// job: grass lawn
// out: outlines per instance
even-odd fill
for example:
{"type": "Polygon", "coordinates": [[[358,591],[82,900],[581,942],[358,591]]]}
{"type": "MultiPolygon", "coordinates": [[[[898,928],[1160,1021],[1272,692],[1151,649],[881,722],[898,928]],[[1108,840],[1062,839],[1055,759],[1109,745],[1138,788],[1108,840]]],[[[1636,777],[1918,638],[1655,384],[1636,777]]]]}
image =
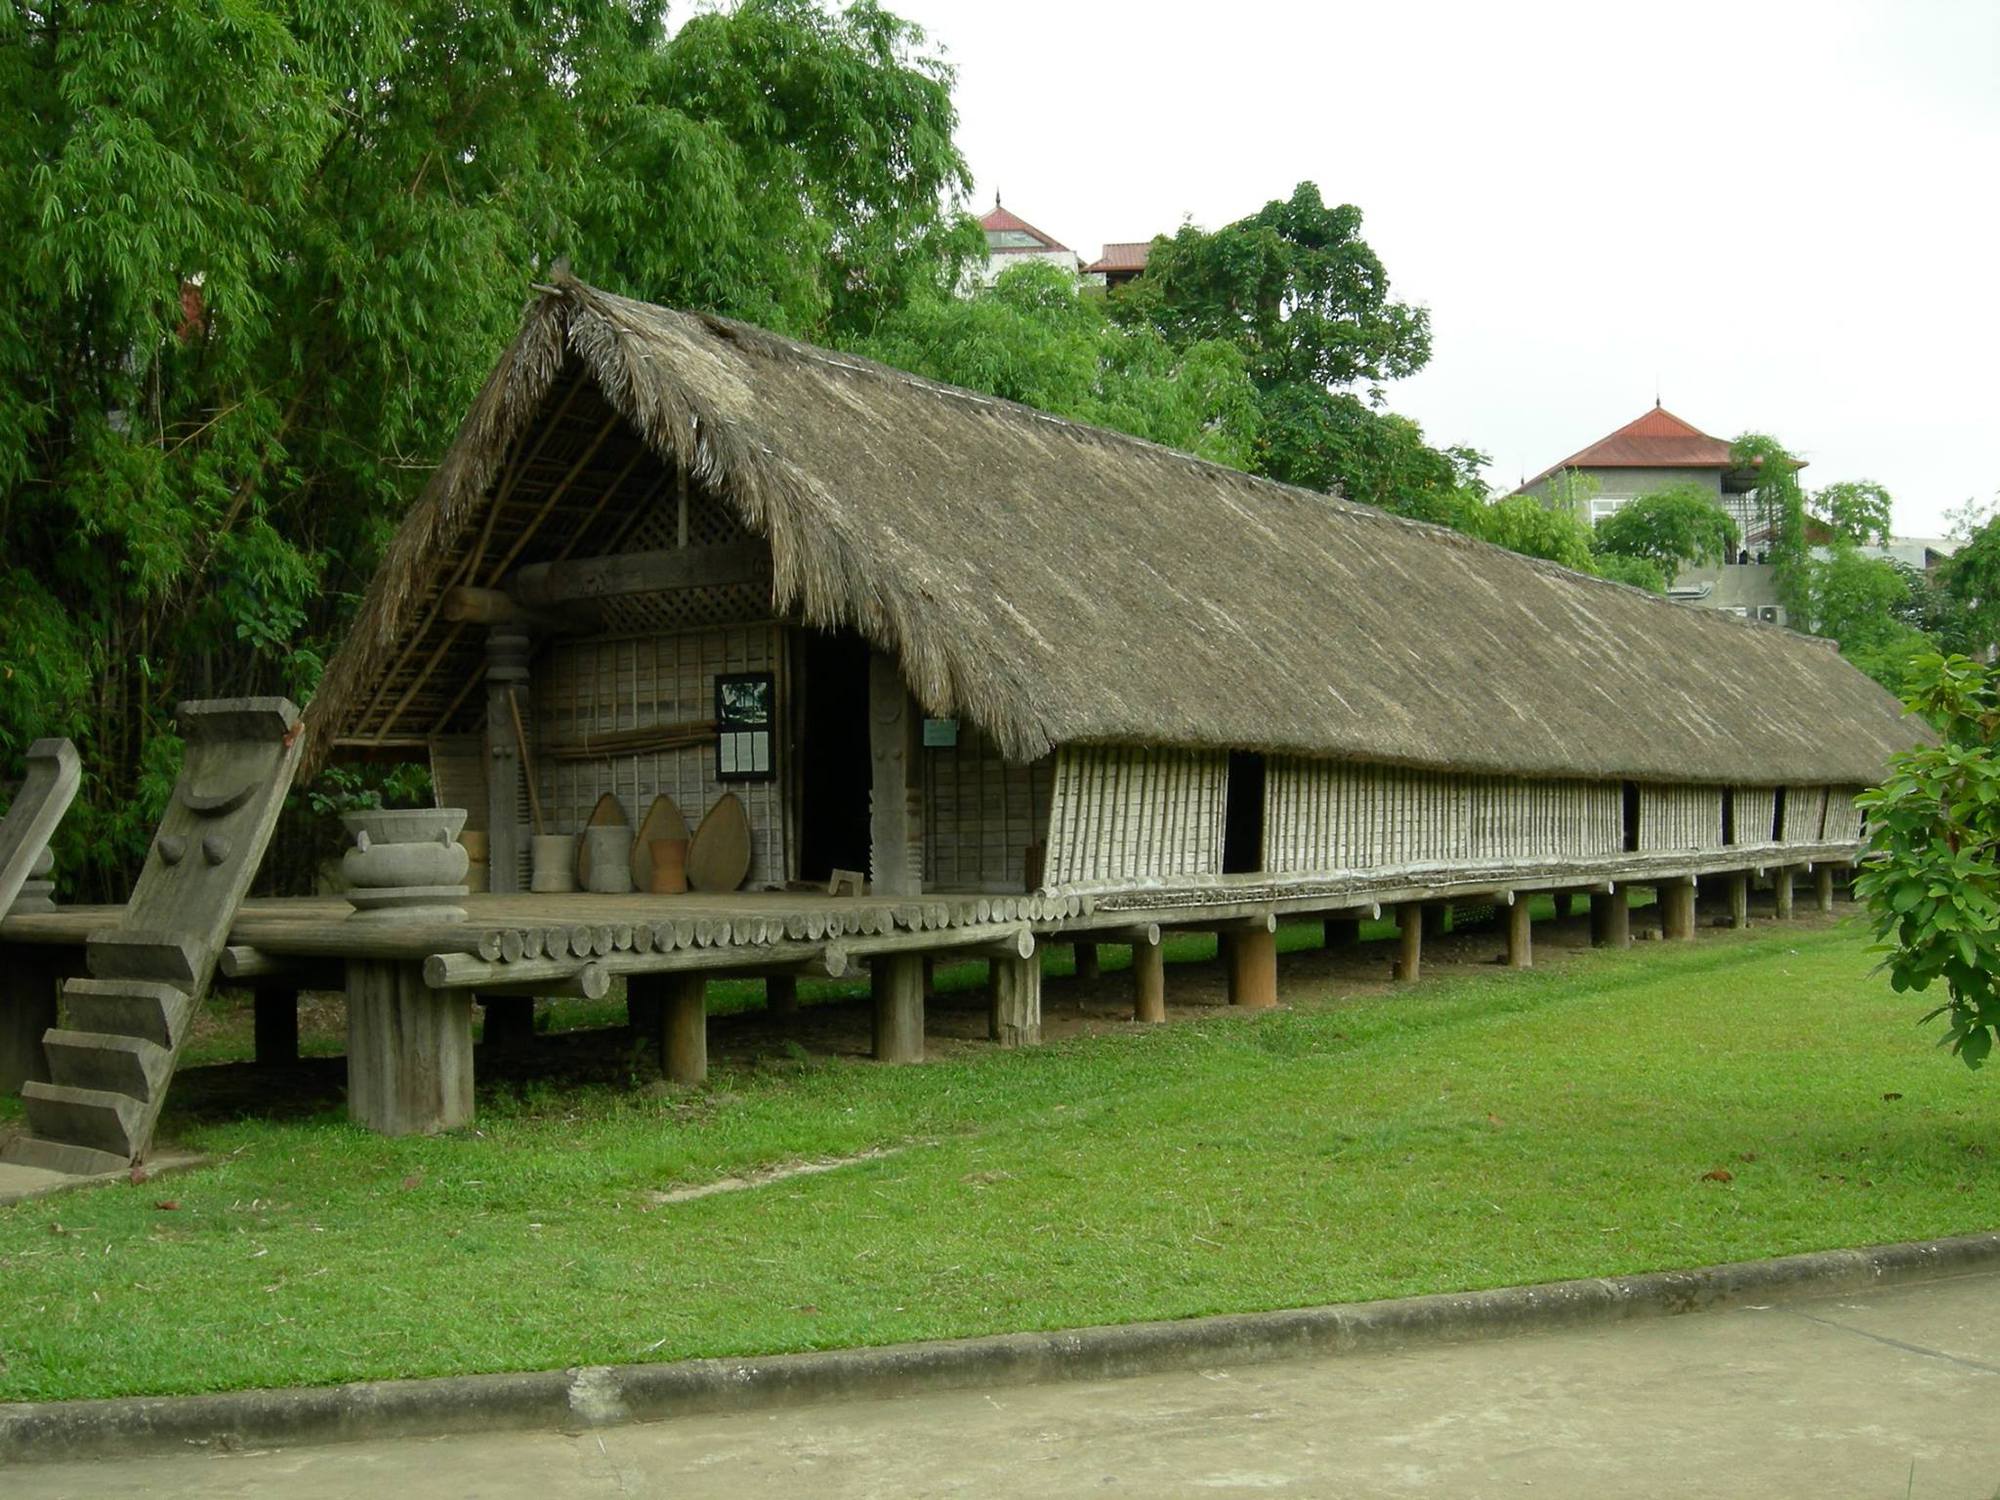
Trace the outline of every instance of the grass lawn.
{"type": "Polygon", "coordinates": [[[174,1121],[177,1140],[218,1158],[205,1170],[0,1209],[0,1400],[158,1393],[803,1349],[1300,1305],[1673,1267],[1995,1227],[1997,1086],[1936,1051],[1918,999],[1891,995],[1853,922],[1703,935],[1699,943],[1572,954],[1528,973],[1458,967],[1405,991],[1286,978],[1287,1010],[1136,1027],[1018,1052],[969,1047],[923,1067],[892,1069],[790,1049],[721,1067],[701,1092],[610,1085],[483,1088],[479,1128],[442,1138],[384,1141],[325,1108],[300,1119],[174,1121]],[[662,1192],[772,1165],[875,1153],[842,1168],[674,1202],[662,1192]]]}

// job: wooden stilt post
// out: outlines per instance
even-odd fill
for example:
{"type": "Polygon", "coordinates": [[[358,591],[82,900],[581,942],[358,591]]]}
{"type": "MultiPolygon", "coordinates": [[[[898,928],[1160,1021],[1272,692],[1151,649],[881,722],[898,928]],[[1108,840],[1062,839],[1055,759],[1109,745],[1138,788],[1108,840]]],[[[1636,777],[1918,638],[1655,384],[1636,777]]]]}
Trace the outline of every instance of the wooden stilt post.
{"type": "Polygon", "coordinates": [[[706,979],[698,972],[663,975],[661,1038],[664,1077],[671,1083],[694,1086],[705,1081],[707,1072],[706,979]]]}
{"type": "Polygon", "coordinates": [[[295,1063],[299,1058],[299,995],[297,990],[286,988],[260,988],[253,993],[253,1010],[254,1062],[265,1066],[295,1063]]]}
{"type": "Polygon", "coordinates": [[[44,1033],[57,1026],[59,993],[64,974],[57,950],[40,946],[12,945],[0,950],[0,1093],[17,1094],[26,1081],[48,1082],[51,1076],[43,1043],[44,1033]]]}
{"type": "Polygon", "coordinates": [[[799,1005],[796,977],[791,975],[767,975],[764,980],[764,988],[766,1008],[774,1016],[791,1016],[797,1013],[799,1005]]]}
{"type": "Polygon", "coordinates": [[[1399,935],[1399,953],[1393,977],[1399,982],[1416,982],[1421,976],[1421,959],[1424,922],[1422,906],[1418,903],[1407,903],[1397,908],[1399,935]]]}
{"type": "Polygon", "coordinates": [[[1823,863],[1814,866],[1813,871],[1816,907],[1820,913],[1832,913],[1834,900],[1833,867],[1823,863]]]}
{"type": "Polygon", "coordinates": [[[470,990],[434,990],[425,985],[420,962],[351,958],[347,963],[348,1059],[348,1105],[350,1117],[365,1127],[390,1136],[439,1131],[470,1123],[474,1109],[470,990]]]}
{"type": "Polygon", "coordinates": [[[498,1052],[526,1046],[532,1042],[534,1034],[534,997],[527,995],[481,995],[479,999],[484,1012],[483,1045],[490,1051],[498,1052]]]}
{"type": "Polygon", "coordinates": [[[1532,966],[1532,929],[1528,893],[1519,892],[1511,906],[1506,907],[1507,946],[1506,961],[1508,968],[1526,968],[1532,966]]]}
{"type": "MultiPolygon", "coordinates": [[[[1041,1042],[1041,963],[1038,955],[1027,958],[996,957],[991,960],[990,993],[992,1010],[990,1031],[994,1040],[1004,1047],[1035,1045],[1041,1042]]],[[[919,1052],[921,1057],[921,1036],[919,1032],[919,1052]]]]}
{"type": "MultiPolygon", "coordinates": [[[[1570,891],[1559,889],[1549,891],[1553,908],[1553,920],[1562,921],[1570,915],[1572,903],[1570,891]]],[[[1527,899],[1525,892],[1517,895],[1517,904],[1524,903],[1527,899]]]]}
{"type": "Polygon", "coordinates": [[[923,1060],[924,1000],[920,954],[880,954],[869,959],[874,1010],[873,1055],[881,1062],[906,1063],[923,1060]]]}
{"type": "Polygon", "coordinates": [[[1771,873],[1776,919],[1782,921],[1790,920],[1793,914],[1794,896],[1794,871],[1789,865],[1773,869],[1771,873]]]}
{"type": "Polygon", "coordinates": [[[1230,1005],[1248,1008],[1269,1008],[1278,1005],[1275,931],[1260,925],[1252,928],[1235,930],[1226,934],[1228,997],[1230,1005]]]}
{"type": "Polygon", "coordinates": [[[1605,945],[1617,948],[1629,947],[1631,943],[1629,894],[1627,887],[1620,883],[1606,899],[1605,945]]]}
{"type": "Polygon", "coordinates": [[[1738,931],[1750,927],[1749,905],[1749,894],[1750,878],[1747,872],[1732,872],[1727,878],[1730,926],[1738,931]]]}
{"type": "Polygon", "coordinates": [[[1080,981],[1095,982],[1101,978],[1101,970],[1098,946],[1095,942],[1079,941],[1074,944],[1074,961],[1075,975],[1080,981]]]}
{"type": "Polygon", "coordinates": [[[1164,987],[1164,950],[1162,942],[1156,936],[1149,942],[1134,940],[1132,969],[1135,993],[1134,1020],[1146,1023],[1163,1023],[1166,1019],[1164,987]]]}
{"type": "Polygon", "coordinates": [[[1662,934],[1665,939],[1678,941],[1692,941],[1695,936],[1695,886],[1690,878],[1661,882],[1657,889],[1661,908],[1662,934]]]}
{"type": "Polygon", "coordinates": [[[1361,923],[1358,919],[1343,917],[1326,918],[1323,923],[1323,944],[1328,949],[1343,949],[1359,944],[1361,923]]]}

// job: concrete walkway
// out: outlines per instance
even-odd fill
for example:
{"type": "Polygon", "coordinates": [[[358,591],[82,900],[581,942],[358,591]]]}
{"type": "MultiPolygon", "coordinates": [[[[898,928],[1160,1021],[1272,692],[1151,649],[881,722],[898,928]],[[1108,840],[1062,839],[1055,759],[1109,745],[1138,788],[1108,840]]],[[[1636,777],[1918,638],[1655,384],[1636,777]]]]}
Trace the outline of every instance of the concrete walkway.
{"type": "Polygon", "coordinates": [[[489,1500],[614,1496],[903,1496],[1200,1495],[1654,1497],[1668,1496],[1994,1499],[2000,1480],[2000,1274],[1982,1274],[1886,1290],[1475,1344],[1095,1383],[960,1393],[618,1427],[582,1435],[498,1434],[255,1453],[17,1468],[0,1483],[9,1500],[103,1494],[332,1500],[361,1494],[489,1500]]]}

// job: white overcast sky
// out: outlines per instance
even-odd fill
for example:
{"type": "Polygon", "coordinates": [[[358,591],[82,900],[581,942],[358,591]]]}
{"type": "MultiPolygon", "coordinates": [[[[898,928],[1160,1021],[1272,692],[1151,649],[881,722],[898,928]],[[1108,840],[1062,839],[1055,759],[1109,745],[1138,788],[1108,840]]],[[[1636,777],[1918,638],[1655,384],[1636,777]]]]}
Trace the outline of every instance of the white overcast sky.
{"type": "Polygon", "coordinates": [[[960,141],[977,179],[974,208],[984,211],[997,188],[1013,210],[1092,259],[1102,242],[1170,233],[1183,218],[1215,228],[1312,179],[1331,202],[1355,202],[1398,295],[1432,310],[1435,355],[1425,373],[1391,388],[1390,406],[1420,420],[1434,443],[1466,442],[1492,455],[1491,479],[1508,487],[1641,414],[1655,399],[1710,433],[1771,432],[1810,460],[1810,484],[1872,477],[1892,490],[1900,532],[1935,534],[1944,509],[2000,489],[2000,2],[1875,3],[1340,3],[1011,0],[886,0],[890,9],[922,25],[959,74],[960,141]]]}

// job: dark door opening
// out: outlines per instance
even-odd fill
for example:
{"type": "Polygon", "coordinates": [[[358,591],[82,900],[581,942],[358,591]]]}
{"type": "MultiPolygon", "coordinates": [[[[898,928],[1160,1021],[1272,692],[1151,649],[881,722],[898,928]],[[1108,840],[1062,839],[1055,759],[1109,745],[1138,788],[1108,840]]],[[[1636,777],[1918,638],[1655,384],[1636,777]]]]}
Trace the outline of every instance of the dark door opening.
{"type": "Polygon", "coordinates": [[[1786,817],[1787,787],[1782,786],[1775,788],[1773,820],[1770,835],[1770,842],[1776,843],[1783,842],[1786,817]]]}
{"type": "Polygon", "coordinates": [[[1223,864],[1224,874],[1257,872],[1263,869],[1265,765],[1263,755],[1253,752],[1231,752],[1227,770],[1223,864]]]}
{"type": "Polygon", "coordinates": [[[851,633],[802,632],[803,707],[797,753],[800,758],[799,874],[802,880],[824,881],[835,867],[865,872],[869,869],[871,768],[867,706],[869,649],[866,641],[851,633]]]}
{"type": "Polygon", "coordinates": [[[1722,794],[1722,844],[1726,847],[1737,843],[1735,821],[1735,796],[1733,787],[1724,787],[1722,794]]]}
{"type": "Polygon", "coordinates": [[[1622,806],[1622,847],[1625,852],[1637,852],[1640,848],[1640,794],[1637,782],[1627,781],[1623,783],[1622,806]]]}

